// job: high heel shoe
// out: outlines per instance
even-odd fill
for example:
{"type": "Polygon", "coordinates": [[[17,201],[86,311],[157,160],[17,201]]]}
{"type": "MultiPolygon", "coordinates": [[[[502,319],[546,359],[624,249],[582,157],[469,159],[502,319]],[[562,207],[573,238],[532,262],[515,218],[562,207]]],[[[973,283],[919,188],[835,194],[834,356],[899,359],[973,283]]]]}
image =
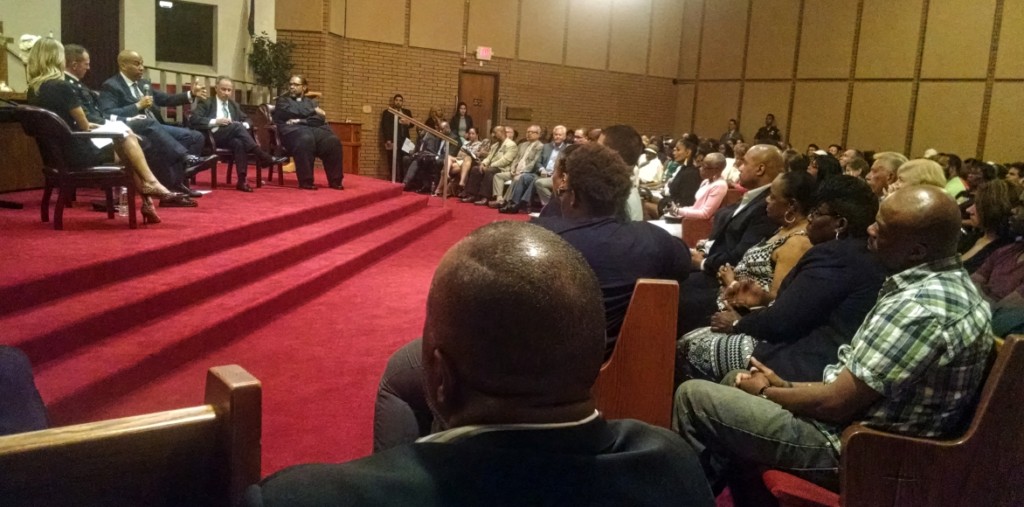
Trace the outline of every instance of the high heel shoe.
{"type": "Polygon", "coordinates": [[[138,186],[139,193],[145,196],[155,197],[162,200],[175,197],[182,194],[171,191],[158,182],[153,183],[143,183],[138,186]]]}
{"type": "Polygon", "coordinates": [[[152,202],[146,203],[144,202],[142,206],[140,211],[143,217],[143,224],[156,224],[161,223],[161,219],[157,214],[153,205],[152,202]]]}

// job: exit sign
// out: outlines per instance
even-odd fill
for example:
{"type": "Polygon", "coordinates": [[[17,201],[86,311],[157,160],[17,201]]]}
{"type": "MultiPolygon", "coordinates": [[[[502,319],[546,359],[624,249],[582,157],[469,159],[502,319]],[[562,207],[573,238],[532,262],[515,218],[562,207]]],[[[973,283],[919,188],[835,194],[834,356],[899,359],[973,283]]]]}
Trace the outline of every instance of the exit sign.
{"type": "Polygon", "coordinates": [[[492,47],[478,46],[476,50],[476,60],[489,61],[492,59],[492,47]]]}

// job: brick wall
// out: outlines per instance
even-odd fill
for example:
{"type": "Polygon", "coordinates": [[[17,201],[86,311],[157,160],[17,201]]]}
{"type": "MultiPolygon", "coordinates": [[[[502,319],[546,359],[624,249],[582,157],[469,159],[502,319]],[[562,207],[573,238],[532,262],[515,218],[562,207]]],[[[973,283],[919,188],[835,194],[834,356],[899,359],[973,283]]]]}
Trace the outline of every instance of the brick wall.
{"type": "MultiPolygon", "coordinates": [[[[581,126],[594,127],[622,123],[633,125],[642,133],[670,133],[674,122],[676,94],[670,79],[497,58],[481,68],[472,57],[464,68],[458,53],[349,39],[329,33],[322,33],[279,31],[278,38],[296,43],[294,54],[295,71],[308,77],[311,90],[325,92],[320,102],[332,120],[347,120],[362,123],[361,174],[386,178],[391,170],[384,167],[379,139],[379,122],[381,113],[394,93],[401,93],[416,118],[424,120],[431,105],[442,106],[446,117],[451,116],[458,90],[460,69],[494,72],[500,75],[499,101],[502,107],[532,108],[533,122],[549,128],[561,122],[571,128],[581,126]],[[370,114],[361,112],[364,105],[372,106],[370,114]]],[[[511,125],[522,133],[530,122],[510,121],[511,125]]]]}

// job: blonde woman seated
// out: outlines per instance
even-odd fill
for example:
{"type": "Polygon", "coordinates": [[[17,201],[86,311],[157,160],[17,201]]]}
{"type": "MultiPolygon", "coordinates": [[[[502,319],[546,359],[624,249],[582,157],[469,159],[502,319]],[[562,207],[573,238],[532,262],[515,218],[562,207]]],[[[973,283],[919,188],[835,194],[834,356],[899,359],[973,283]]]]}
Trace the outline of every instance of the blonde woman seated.
{"type": "Polygon", "coordinates": [[[715,152],[707,155],[700,164],[700,175],[703,180],[695,195],[695,201],[693,205],[680,208],[673,203],[666,211],[666,216],[689,219],[711,219],[720,207],[728,190],[728,185],[721,175],[727,163],[723,154],[715,152]]]}
{"type": "Polygon", "coordinates": [[[919,184],[923,184],[935,186],[945,189],[947,183],[943,169],[937,162],[927,159],[914,159],[901,164],[897,170],[897,176],[895,181],[889,185],[886,196],[905,186],[919,184]]]}
{"type": "MultiPolygon", "coordinates": [[[[29,102],[33,105],[50,111],[58,115],[72,131],[90,131],[101,127],[89,122],[74,90],[64,79],[65,63],[65,53],[63,45],[54,38],[42,38],[32,47],[26,69],[29,88],[29,102]]],[[[96,166],[118,159],[131,169],[136,188],[143,197],[142,215],[145,223],[159,223],[160,219],[155,211],[151,197],[170,198],[179,195],[169,191],[157,181],[147,163],[137,138],[127,127],[121,124],[124,131],[130,134],[112,141],[105,139],[93,141],[73,137],[70,145],[65,147],[65,155],[72,165],[82,167],[96,166]]]]}

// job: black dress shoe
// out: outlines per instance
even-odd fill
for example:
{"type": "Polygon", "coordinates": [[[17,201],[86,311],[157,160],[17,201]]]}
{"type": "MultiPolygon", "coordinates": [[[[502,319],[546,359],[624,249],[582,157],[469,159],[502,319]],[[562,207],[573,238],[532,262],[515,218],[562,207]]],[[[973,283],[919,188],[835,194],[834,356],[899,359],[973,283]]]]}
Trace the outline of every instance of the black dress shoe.
{"type": "Polygon", "coordinates": [[[187,167],[195,167],[206,163],[216,159],[217,157],[216,155],[202,156],[198,156],[189,154],[184,157],[184,162],[187,167]]]}
{"type": "Polygon", "coordinates": [[[253,188],[246,183],[243,182],[236,185],[236,190],[237,190],[250,193],[254,191],[253,188]]]}
{"type": "Polygon", "coordinates": [[[163,199],[159,202],[161,207],[197,207],[199,203],[186,196],[183,195],[167,199],[163,199]]]}
{"type": "Polygon", "coordinates": [[[337,190],[344,190],[344,188],[343,184],[339,183],[337,184],[331,184],[330,183],[329,188],[337,190]]]}
{"type": "Polygon", "coordinates": [[[187,186],[187,184],[183,183],[179,185],[173,190],[181,193],[186,196],[192,198],[199,198],[204,195],[200,192],[196,191],[187,186]]]}
{"type": "Polygon", "coordinates": [[[318,190],[318,186],[317,188],[314,184],[301,184],[297,187],[300,189],[307,190],[318,190]]]}
{"type": "Polygon", "coordinates": [[[509,204],[499,209],[499,213],[506,214],[517,214],[519,210],[519,205],[509,204]]]}
{"type": "Polygon", "coordinates": [[[478,199],[474,196],[470,195],[467,195],[459,199],[461,203],[472,203],[476,201],[478,199]]]}

